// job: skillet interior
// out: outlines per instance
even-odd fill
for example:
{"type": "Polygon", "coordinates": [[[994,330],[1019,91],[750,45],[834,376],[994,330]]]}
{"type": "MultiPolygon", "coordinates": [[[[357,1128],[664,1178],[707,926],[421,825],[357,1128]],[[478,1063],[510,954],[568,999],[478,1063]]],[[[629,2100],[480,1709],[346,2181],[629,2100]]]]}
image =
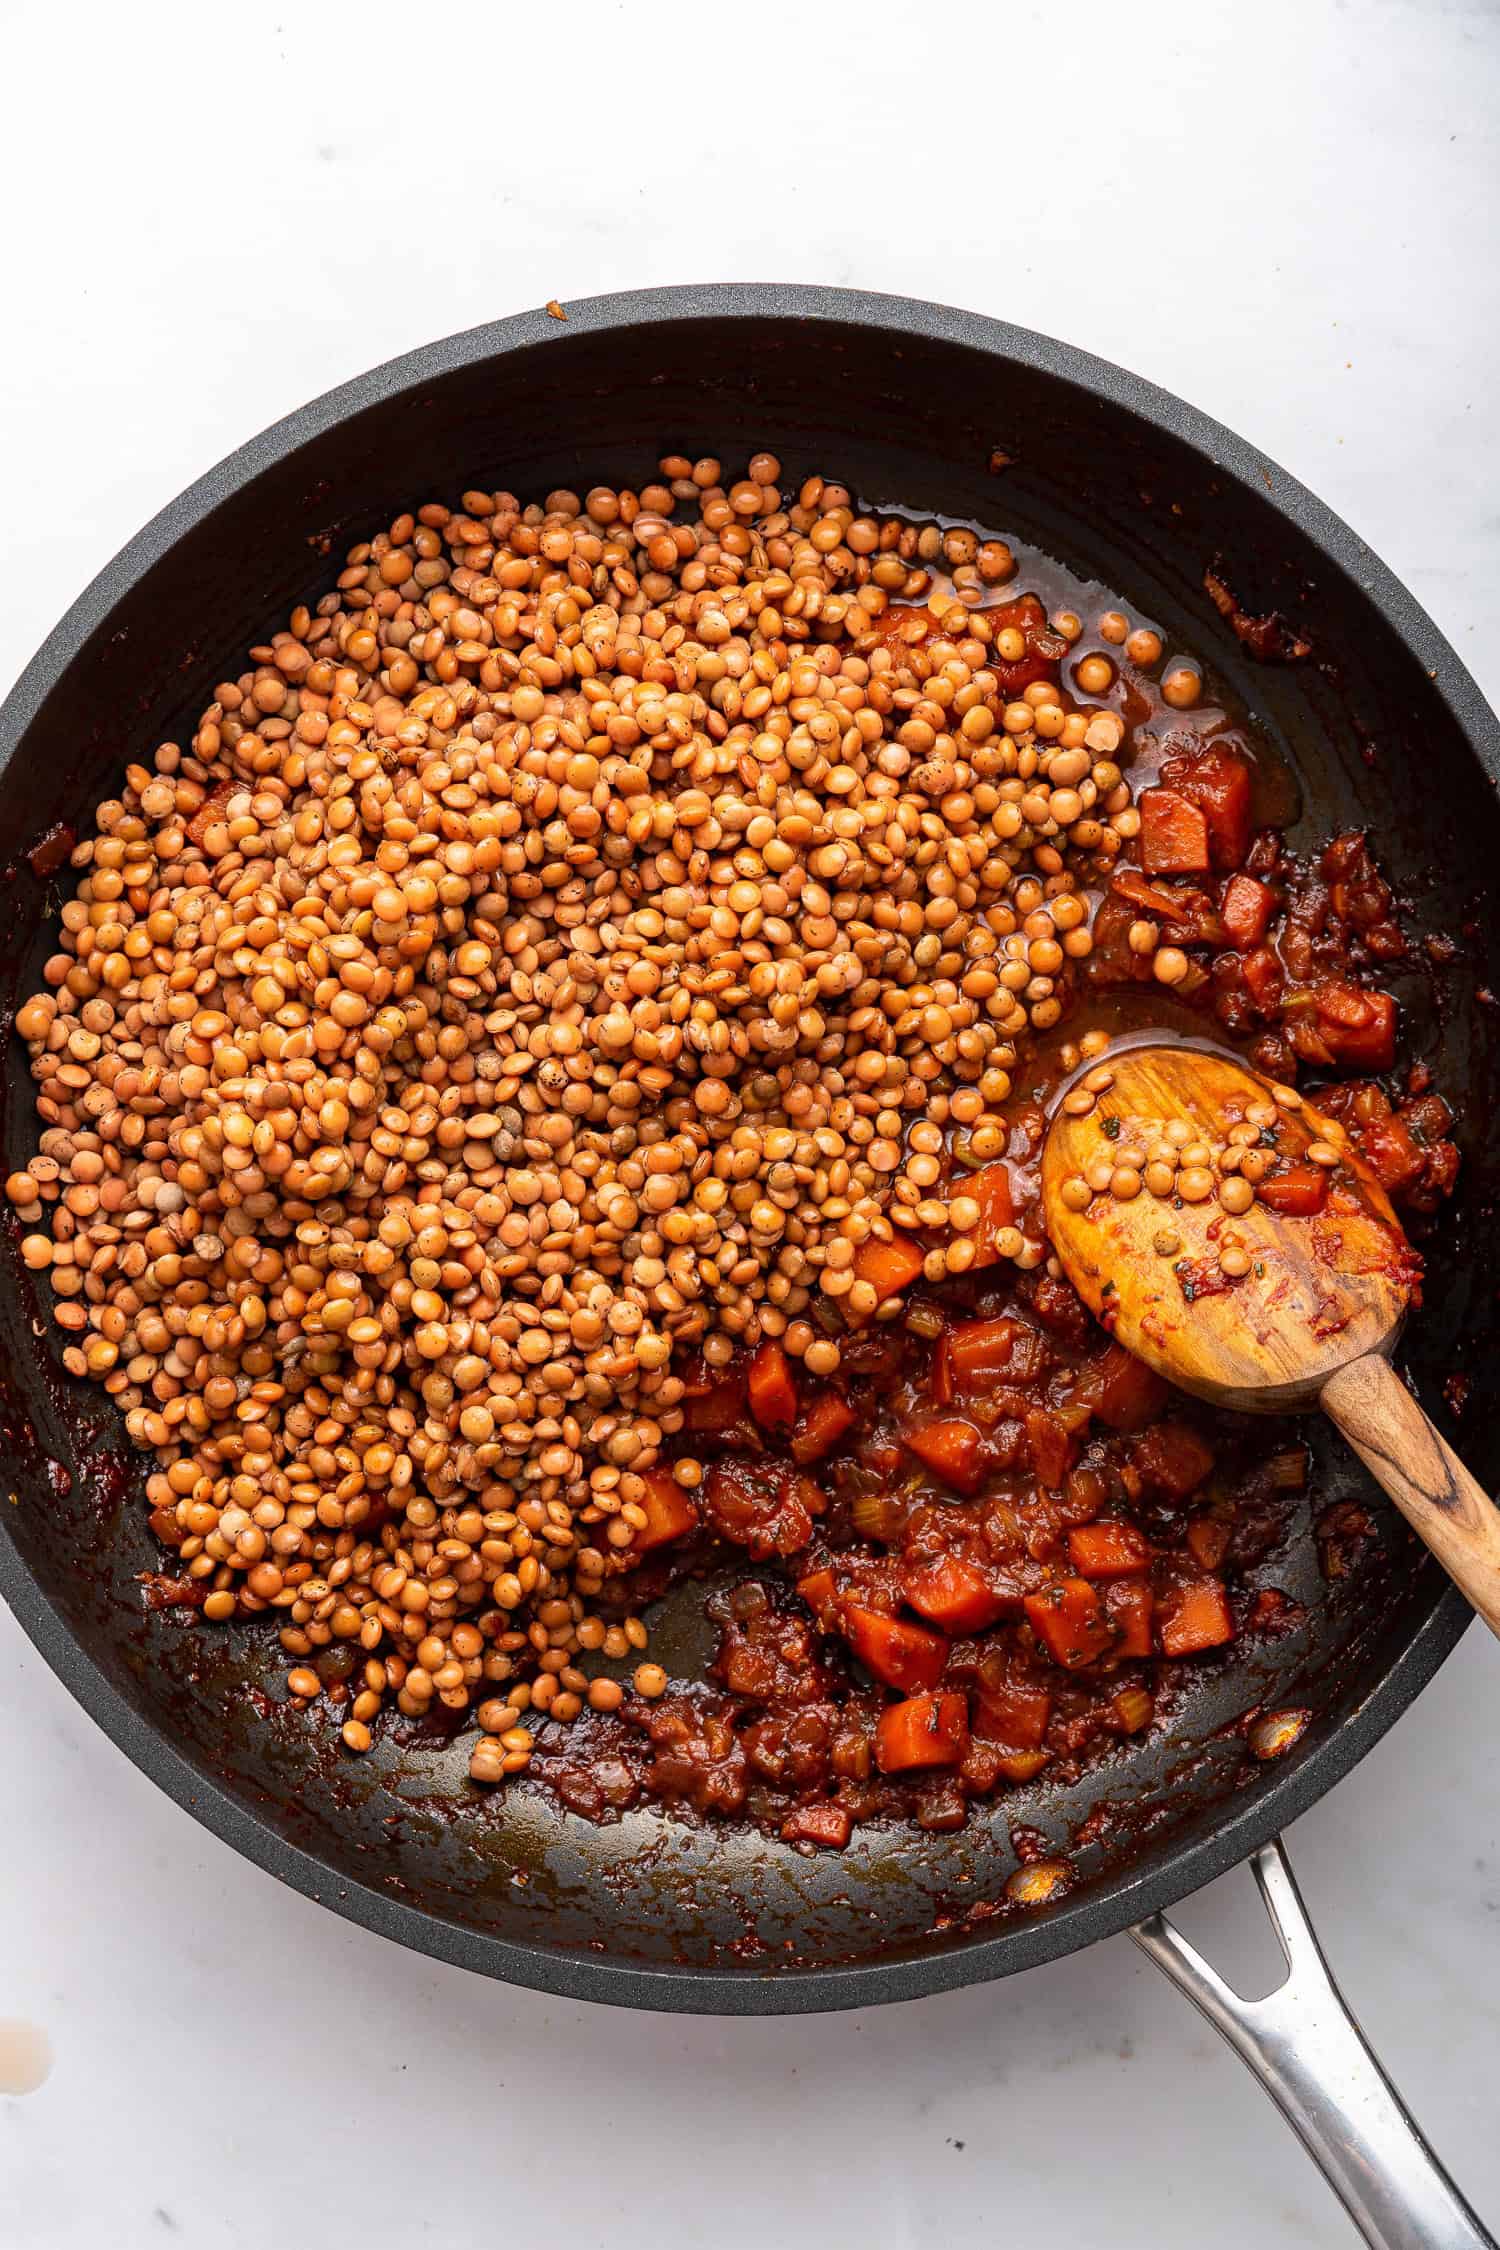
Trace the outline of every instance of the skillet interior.
{"type": "MultiPolygon", "coordinates": [[[[1481,988],[1500,989],[1500,934],[1485,897],[1500,846],[1496,727],[1450,650],[1360,544],[1273,466],[1161,394],[1045,340],[925,306],[812,291],[701,290],[575,306],[566,324],[532,315],[434,347],[316,404],[223,465],[128,548],[46,644],[0,721],[0,931],[7,1007],[46,957],[43,885],[24,854],[52,824],[88,812],[126,760],[186,731],[219,677],[297,601],[326,589],[343,549],[411,502],[482,482],[522,492],[643,480],[665,449],[740,458],[769,445],[793,474],[822,467],[872,502],[980,520],[1111,586],[1209,664],[1301,775],[1308,835],[1367,824],[1423,925],[1465,931],[1465,955],[1437,988],[1409,987],[1425,1021],[1418,1041],[1459,1110],[1465,1181],[1437,1248],[1410,1361],[1430,1407],[1454,1370],[1481,1371],[1495,1350],[1500,1314],[1483,1262],[1458,1253],[1487,1217],[1500,1162],[1483,1129],[1500,1093],[1500,1045],[1481,988]],[[1203,567],[1218,553],[1248,607],[1283,606],[1310,630],[1321,662],[1278,671],[1251,663],[1202,593],[1203,567]]],[[[596,1829],[523,1788],[482,1800],[465,1785],[462,1749],[385,1747],[362,1762],[338,1753],[332,1729],[287,1712],[271,1636],[201,1634],[144,1614],[134,1576],[159,1560],[105,1401],[62,1375],[11,1229],[0,1318],[2,1587],[50,1661],[134,1758],[230,1841],[299,1886],[395,1937],[492,1974],[629,2004],[741,2010],[850,2005],[1004,1973],[1092,1940],[1206,1881],[1314,1799],[1375,1740],[1458,1638],[1465,1606],[1406,1536],[1330,1599],[1305,1526],[1262,1575],[1310,1601],[1307,1627],[1270,1650],[1204,1667],[1175,1738],[1122,1753],[1071,1789],[1011,1791],[951,1838],[860,1832],[848,1854],[809,1859],[755,1834],[689,1829],[644,1812],[596,1829]],[[1063,1902],[1026,1920],[986,1915],[1016,1862],[1007,1831],[1023,1821],[1064,1843],[1103,1800],[1123,1808],[1127,1841],[1070,1850],[1079,1881],[1063,1902]],[[1314,1722],[1279,1767],[1250,1767],[1228,1721],[1265,1700],[1310,1704],[1314,1722]],[[72,1472],[65,1495],[42,1472],[49,1456],[72,1472]]],[[[3,1099],[8,1169],[33,1145],[29,1080],[12,1057],[3,1099]]],[[[1500,1477],[1500,1428],[1476,1414],[1460,1439],[1481,1479],[1500,1477]]],[[[1347,1458],[1335,1466],[1327,1496],[1363,1488],[1347,1458]]]]}

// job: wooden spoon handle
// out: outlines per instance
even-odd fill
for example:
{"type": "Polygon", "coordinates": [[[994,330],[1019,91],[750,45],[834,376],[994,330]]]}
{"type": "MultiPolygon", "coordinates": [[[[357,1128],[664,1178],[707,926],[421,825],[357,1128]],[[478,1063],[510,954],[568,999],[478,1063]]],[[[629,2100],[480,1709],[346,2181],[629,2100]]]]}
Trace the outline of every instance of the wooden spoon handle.
{"type": "Polygon", "coordinates": [[[1322,1388],[1319,1403],[1491,1630],[1500,1635],[1500,1510],[1460,1462],[1384,1358],[1370,1353],[1339,1369],[1322,1388]]]}

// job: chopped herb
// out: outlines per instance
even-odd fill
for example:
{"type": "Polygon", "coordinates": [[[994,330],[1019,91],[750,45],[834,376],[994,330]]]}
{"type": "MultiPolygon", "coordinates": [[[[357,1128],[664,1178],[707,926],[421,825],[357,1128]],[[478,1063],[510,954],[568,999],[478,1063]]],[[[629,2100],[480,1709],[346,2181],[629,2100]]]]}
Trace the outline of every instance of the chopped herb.
{"type": "Polygon", "coordinates": [[[1118,1139],[1120,1131],[1120,1120],[1118,1116],[1111,1114],[1105,1116],[1101,1121],[1102,1129],[1106,1137],[1113,1141],[1118,1139]]]}
{"type": "Polygon", "coordinates": [[[1185,1259],[1174,1265],[1173,1270],[1178,1280],[1185,1302],[1190,1305],[1194,1302],[1196,1294],[1196,1282],[1190,1263],[1185,1259]]]}

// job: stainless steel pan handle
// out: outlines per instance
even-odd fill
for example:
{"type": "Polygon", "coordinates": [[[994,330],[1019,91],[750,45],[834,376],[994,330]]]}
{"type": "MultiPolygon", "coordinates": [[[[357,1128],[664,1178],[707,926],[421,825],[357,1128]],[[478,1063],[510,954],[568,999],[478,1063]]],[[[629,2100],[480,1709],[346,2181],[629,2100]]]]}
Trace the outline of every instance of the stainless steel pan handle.
{"type": "Polygon", "coordinates": [[[1496,2250],[1495,2244],[1432,2151],[1368,2044],[1332,1977],[1297,1887],[1280,1839],[1258,1852],[1251,1865],[1287,1965],[1287,1978],[1264,1999],[1249,2001],[1229,1986],[1162,1913],[1155,1914],[1132,1930],[1135,1941],[1217,2029],[1263,2085],[1374,2250],[1496,2250]]]}

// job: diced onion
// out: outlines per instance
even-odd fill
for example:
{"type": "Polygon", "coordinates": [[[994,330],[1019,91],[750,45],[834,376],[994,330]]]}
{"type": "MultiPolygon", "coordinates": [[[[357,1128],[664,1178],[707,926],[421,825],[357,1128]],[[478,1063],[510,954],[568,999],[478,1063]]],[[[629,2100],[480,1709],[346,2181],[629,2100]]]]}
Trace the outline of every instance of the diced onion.
{"type": "Polygon", "coordinates": [[[1070,1870],[1064,1861],[1043,1861],[1015,1870],[1005,1885],[1006,1896],[1014,1903],[1027,1907],[1040,1906],[1056,1895],[1068,1882],[1070,1870]]]}

